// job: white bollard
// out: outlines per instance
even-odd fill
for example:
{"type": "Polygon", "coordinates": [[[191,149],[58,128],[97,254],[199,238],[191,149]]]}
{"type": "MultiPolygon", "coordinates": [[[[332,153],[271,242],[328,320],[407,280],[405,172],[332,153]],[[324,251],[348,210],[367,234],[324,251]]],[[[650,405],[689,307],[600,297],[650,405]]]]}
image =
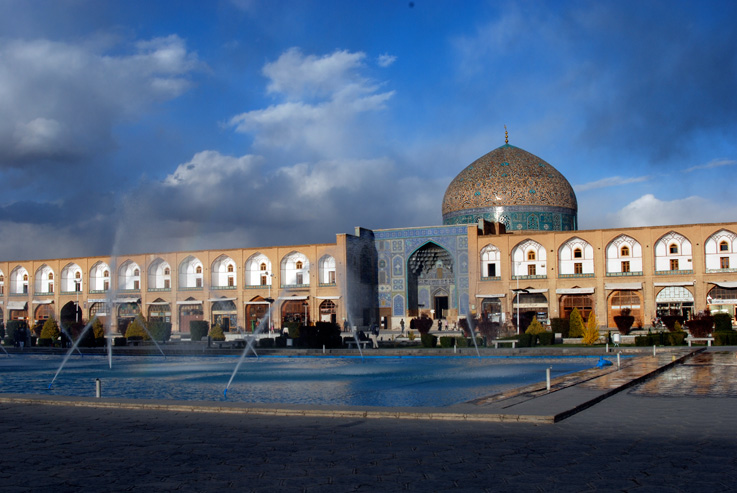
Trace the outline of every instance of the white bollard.
{"type": "Polygon", "coordinates": [[[101,398],[101,381],[98,377],[95,382],[96,394],[96,398],[101,398]]]}
{"type": "Polygon", "coordinates": [[[325,353],[326,348],[324,344],[323,343],[322,352],[324,355],[325,353]]]}
{"type": "Polygon", "coordinates": [[[458,345],[454,344],[454,354],[457,353],[457,346],[458,345]]]}
{"type": "Polygon", "coordinates": [[[609,345],[607,341],[606,346],[605,352],[608,353],[609,351],[609,345]]]}
{"type": "Polygon", "coordinates": [[[620,353],[617,353],[617,368],[619,371],[620,367],[620,353]]]}
{"type": "Polygon", "coordinates": [[[547,391],[549,392],[551,388],[551,368],[553,367],[548,367],[546,370],[546,377],[547,391]]]}
{"type": "Polygon", "coordinates": [[[657,346],[653,345],[653,356],[656,356],[656,347],[657,346]]]}

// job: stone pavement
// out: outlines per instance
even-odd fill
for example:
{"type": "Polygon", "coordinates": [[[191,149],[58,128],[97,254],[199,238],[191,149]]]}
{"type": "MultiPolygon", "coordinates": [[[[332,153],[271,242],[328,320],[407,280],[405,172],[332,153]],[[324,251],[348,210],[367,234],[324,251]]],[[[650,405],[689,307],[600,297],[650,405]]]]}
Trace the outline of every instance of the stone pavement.
{"type": "MultiPolygon", "coordinates": [[[[216,491],[226,489],[241,491],[639,491],[733,491],[737,482],[737,393],[737,360],[734,349],[715,348],[644,383],[618,393],[556,424],[300,417],[164,411],[0,403],[0,436],[4,449],[0,455],[0,491],[216,491]],[[705,387],[717,388],[718,392],[700,392],[705,387]]],[[[534,399],[544,408],[545,399],[534,399]]]]}

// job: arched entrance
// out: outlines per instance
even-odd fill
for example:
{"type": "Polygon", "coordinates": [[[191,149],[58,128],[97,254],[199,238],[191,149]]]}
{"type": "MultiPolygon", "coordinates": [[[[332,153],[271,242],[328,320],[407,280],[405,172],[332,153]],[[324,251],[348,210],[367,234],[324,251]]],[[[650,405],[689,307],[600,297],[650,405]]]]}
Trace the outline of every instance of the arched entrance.
{"type": "Polygon", "coordinates": [[[409,316],[416,317],[423,313],[430,315],[434,318],[439,319],[445,318],[450,312],[452,295],[455,291],[455,280],[452,256],[448,251],[433,242],[429,242],[416,250],[408,259],[407,263],[408,285],[408,306],[409,316]]]}
{"type": "Polygon", "coordinates": [[[211,326],[219,325],[222,328],[223,332],[237,331],[237,310],[233,299],[221,299],[213,301],[211,309],[212,318],[211,326]]]}
{"type": "Polygon", "coordinates": [[[190,333],[190,321],[200,321],[204,319],[202,304],[201,302],[193,299],[192,297],[186,300],[176,302],[179,306],[179,331],[185,333],[190,333]]]}
{"type": "Polygon", "coordinates": [[[149,303],[148,312],[148,319],[150,322],[154,321],[170,323],[171,321],[171,307],[170,303],[158,297],[155,301],[149,303]]]}
{"type": "Polygon", "coordinates": [[[544,293],[535,291],[527,288],[526,292],[519,292],[514,296],[512,306],[513,311],[512,315],[513,323],[518,327],[517,318],[519,312],[520,325],[519,326],[520,332],[524,332],[531,322],[534,316],[542,324],[548,324],[548,300],[544,293]]]}
{"type": "Polygon", "coordinates": [[[92,321],[96,318],[103,324],[103,326],[107,327],[110,314],[107,303],[103,301],[97,301],[90,304],[89,315],[89,320],[92,321]]]}
{"type": "Polygon", "coordinates": [[[125,334],[128,326],[140,313],[140,305],[136,302],[123,302],[118,305],[117,314],[117,322],[118,332],[121,334],[125,334]]]}
{"type": "Polygon", "coordinates": [[[320,322],[326,322],[337,323],[336,306],[333,300],[328,299],[321,302],[319,307],[320,317],[320,322]]]}
{"type": "Polygon", "coordinates": [[[28,306],[27,302],[23,301],[9,301],[7,304],[8,316],[8,320],[28,320],[28,306]]]}
{"type": "Polygon", "coordinates": [[[65,327],[70,327],[75,324],[83,322],[83,316],[81,308],[74,301],[70,301],[65,304],[62,308],[60,312],[60,323],[65,327]]]}
{"type": "Polygon", "coordinates": [[[690,319],[694,309],[694,298],[690,291],[683,287],[679,286],[666,286],[656,295],[656,309],[658,317],[671,316],[682,316],[686,320],[690,319]]]}
{"type": "Polygon", "coordinates": [[[53,306],[50,302],[46,302],[38,305],[35,310],[34,317],[34,330],[40,335],[41,328],[47,319],[54,317],[54,311],[53,306]]]}
{"type": "Polygon", "coordinates": [[[269,303],[266,299],[260,296],[256,296],[251,300],[246,303],[246,331],[251,332],[255,332],[262,323],[266,323],[265,321],[268,317],[269,303]]]}
{"type": "Polygon", "coordinates": [[[570,319],[570,316],[574,308],[580,313],[584,321],[587,321],[591,312],[594,308],[594,299],[593,295],[581,294],[573,294],[569,295],[562,295],[560,301],[560,311],[562,318],[570,319]]]}
{"type": "Polygon", "coordinates": [[[482,298],[480,316],[485,322],[500,323],[504,322],[503,317],[501,299],[499,298],[482,298]]]}
{"type": "Polygon", "coordinates": [[[636,290],[618,290],[611,293],[608,299],[608,314],[607,321],[608,327],[617,327],[613,317],[620,315],[622,309],[627,308],[631,310],[630,315],[634,317],[634,321],[635,326],[641,326],[643,322],[642,295],[640,291],[636,290]]]}
{"type": "Polygon", "coordinates": [[[723,285],[716,285],[710,290],[707,296],[707,304],[712,314],[717,313],[729,313],[733,318],[737,312],[737,286],[733,287],[731,284],[721,283],[723,285]]]}
{"type": "Polygon", "coordinates": [[[281,307],[282,321],[282,325],[291,322],[297,322],[303,325],[307,325],[310,317],[309,304],[306,297],[300,297],[297,299],[284,300],[281,307]]]}

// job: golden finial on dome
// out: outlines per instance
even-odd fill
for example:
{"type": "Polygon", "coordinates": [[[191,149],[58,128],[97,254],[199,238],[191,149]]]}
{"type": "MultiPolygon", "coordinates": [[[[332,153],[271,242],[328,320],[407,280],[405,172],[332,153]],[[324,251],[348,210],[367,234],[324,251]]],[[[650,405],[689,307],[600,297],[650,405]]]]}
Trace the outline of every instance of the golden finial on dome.
{"type": "Polygon", "coordinates": [[[504,125],[505,131],[505,144],[508,144],[508,134],[506,125],[504,125]]]}

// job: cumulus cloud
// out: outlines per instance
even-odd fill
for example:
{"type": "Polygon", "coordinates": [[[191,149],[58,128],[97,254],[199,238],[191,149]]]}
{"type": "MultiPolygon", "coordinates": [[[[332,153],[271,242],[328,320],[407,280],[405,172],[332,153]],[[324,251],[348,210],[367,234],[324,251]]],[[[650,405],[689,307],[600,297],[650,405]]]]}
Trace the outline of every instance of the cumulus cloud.
{"type": "Polygon", "coordinates": [[[42,160],[54,162],[77,162],[113,146],[112,128],[118,123],[138,116],[147,111],[150,104],[175,98],[191,87],[190,74],[203,66],[196,55],[188,51],[184,40],[174,35],[137,42],[129,54],[108,53],[113,48],[102,42],[70,43],[43,39],[29,40],[8,40],[0,45],[0,113],[4,114],[0,126],[0,167],[18,167],[26,163],[42,160]]]}
{"type": "Polygon", "coordinates": [[[305,55],[297,47],[284,52],[277,60],[266,64],[262,72],[268,79],[267,90],[282,102],[263,109],[251,110],[232,117],[227,123],[238,132],[254,134],[254,148],[263,149],[299,150],[303,155],[310,154],[319,158],[333,158],[346,155],[369,133],[370,127],[358,119],[359,115],[384,109],[388,100],[394,95],[394,91],[381,91],[382,86],[363,75],[365,54],[358,52],[354,53],[342,50],[325,56],[305,55]]]}
{"type": "Polygon", "coordinates": [[[628,204],[624,208],[608,216],[609,227],[632,227],[676,224],[684,224],[732,221],[737,211],[734,206],[724,206],[699,196],[693,196],[669,201],[661,200],[650,194],[646,194],[628,204]]]}

